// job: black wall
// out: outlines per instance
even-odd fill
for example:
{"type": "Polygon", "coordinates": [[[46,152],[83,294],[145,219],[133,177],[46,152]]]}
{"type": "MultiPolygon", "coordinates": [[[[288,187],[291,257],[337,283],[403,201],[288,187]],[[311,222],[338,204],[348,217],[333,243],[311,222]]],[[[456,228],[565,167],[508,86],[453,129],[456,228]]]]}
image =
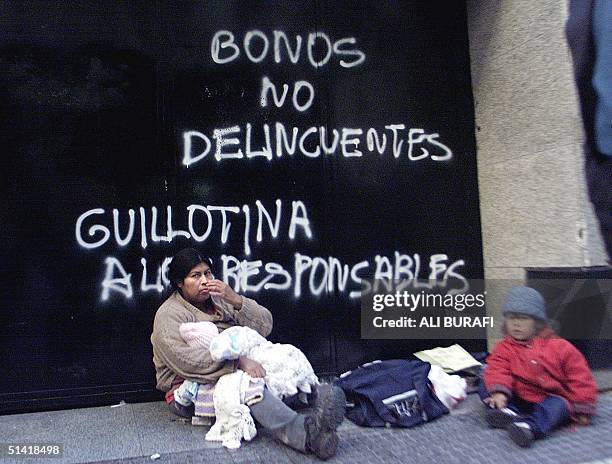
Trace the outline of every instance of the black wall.
{"type": "MultiPolygon", "coordinates": [[[[0,6],[0,127],[3,171],[1,220],[0,348],[6,368],[0,379],[0,411],[9,412],[153,398],[154,380],[149,339],[154,313],[168,292],[152,288],[164,259],[185,246],[197,246],[214,257],[216,274],[235,286],[231,272],[224,273],[221,255],[262,263],[245,282],[282,285],[291,276],[290,288],[239,289],[273,310],[276,325],[270,339],[300,346],[319,373],[338,373],[368,359],[401,357],[437,343],[418,341],[361,341],[359,330],[359,298],[349,294],[360,290],[359,278],[394,274],[396,251],[412,274],[427,279],[433,254],[464,278],[483,278],[473,117],[465,7],[461,1],[332,2],[152,1],[27,2],[6,0],[0,6]],[[189,232],[188,205],[197,205],[191,225],[202,236],[208,225],[205,207],[212,218],[209,236],[201,242],[179,235],[168,241],[155,241],[151,234],[152,207],[158,212],[156,235],[166,236],[167,207],[171,207],[173,230],[189,232]],[[213,36],[220,30],[232,31],[241,56],[226,64],[215,63],[210,55],[213,36]],[[348,135],[347,156],[340,145],[329,154],[307,156],[319,146],[320,126],[326,127],[330,143],[334,129],[363,129],[363,134],[348,135]],[[293,155],[276,156],[276,122],[302,136],[311,127],[316,128],[293,155]],[[209,154],[186,167],[184,132],[203,133],[212,144],[209,154]],[[247,58],[242,43],[247,31],[261,31],[270,41],[268,55],[258,64],[247,58]],[[259,103],[264,75],[278,86],[290,85],[286,103],[280,108],[259,103]],[[238,144],[221,146],[221,154],[241,149],[244,158],[215,160],[214,130],[235,127],[238,144]],[[301,58],[293,65],[282,42],[280,64],[274,61],[274,31],[283,31],[293,48],[301,35],[301,58]],[[315,91],[311,107],[299,112],[290,101],[295,81],[307,81],[315,91]],[[314,67],[307,58],[308,35],[316,31],[326,34],[315,38],[312,61],[321,61],[327,52],[325,35],[332,43],[352,37],[336,46],[350,54],[331,53],[329,61],[314,67]],[[274,238],[263,215],[261,243],[257,241],[258,201],[275,220],[277,199],[282,203],[278,234],[274,238]],[[247,123],[252,126],[252,151],[265,146],[264,124],[270,128],[273,159],[246,156],[247,123]],[[347,285],[326,282],[326,261],[348,268],[347,285]],[[131,209],[134,213],[133,236],[126,245],[117,244],[113,230],[113,210],[117,210],[120,238],[128,236],[131,209]],[[225,244],[222,239],[222,212],[209,206],[238,207],[240,213],[226,212],[231,225],[225,244]],[[382,153],[367,145],[369,127],[388,138],[382,153]],[[299,296],[296,287],[296,252],[315,261],[301,274],[299,296]],[[422,129],[427,137],[408,148],[409,129],[422,129]],[[298,217],[308,216],[289,237],[293,202],[298,217]],[[359,65],[344,68],[339,62],[354,63],[362,53],[366,59],[359,65]],[[146,247],[141,234],[141,214],[146,218],[146,247]],[[106,227],[111,237],[99,246],[92,245],[104,237],[106,227]],[[148,278],[142,287],[143,259],[148,278]]],[[[262,53],[263,39],[256,33],[251,54],[262,53]]],[[[206,148],[206,141],[195,137],[193,157],[206,148]]],[[[484,349],[484,340],[463,343],[467,348],[484,349]]],[[[306,103],[307,91],[302,88],[297,104],[306,103]]],[[[232,48],[221,48],[221,57],[230,55],[232,48]]]]}

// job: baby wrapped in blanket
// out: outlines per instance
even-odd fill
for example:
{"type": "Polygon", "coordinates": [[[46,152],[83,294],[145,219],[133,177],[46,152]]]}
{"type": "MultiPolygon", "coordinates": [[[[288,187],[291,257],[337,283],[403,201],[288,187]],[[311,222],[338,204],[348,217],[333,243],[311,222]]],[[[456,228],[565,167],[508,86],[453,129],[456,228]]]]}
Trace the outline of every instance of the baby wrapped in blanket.
{"type": "MultiPolygon", "coordinates": [[[[274,343],[267,340],[254,330],[247,327],[237,326],[227,329],[210,339],[209,349],[212,357],[215,361],[233,360],[243,356],[260,363],[266,371],[265,383],[270,392],[280,398],[301,394],[305,395],[312,392],[312,387],[319,384],[318,380],[310,363],[302,352],[293,345],[274,343]]],[[[189,344],[196,343],[209,334],[212,326],[216,331],[216,327],[212,322],[182,323],[180,329],[181,336],[189,344]]]]}

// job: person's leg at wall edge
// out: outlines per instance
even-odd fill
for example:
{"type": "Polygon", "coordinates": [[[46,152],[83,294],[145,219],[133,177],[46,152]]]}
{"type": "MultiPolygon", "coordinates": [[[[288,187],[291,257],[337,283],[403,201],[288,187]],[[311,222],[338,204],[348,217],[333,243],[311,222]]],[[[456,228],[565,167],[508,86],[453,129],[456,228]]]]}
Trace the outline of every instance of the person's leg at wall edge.
{"type": "Polygon", "coordinates": [[[554,429],[567,422],[570,416],[568,405],[564,399],[555,396],[551,396],[539,403],[534,403],[531,413],[519,420],[513,422],[506,428],[511,439],[517,444],[522,447],[529,447],[535,439],[543,438],[554,429]]]}
{"type": "Polygon", "coordinates": [[[590,153],[585,162],[585,170],[587,178],[587,184],[590,200],[594,209],[595,214],[598,220],[603,243],[607,253],[607,262],[612,265],[612,216],[610,212],[612,208],[612,196],[610,186],[612,183],[612,156],[608,156],[595,151],[590,153]]]}
{"type": "Polygon", "coordinates": [[[264,396],[262,400],[250,407],[252,416],[260,425],[269,430],[275,438],[290,447],[302,452],[311,452],[321,459],[327,459],[335,455],[338,443],[338,437],[336,431],[344,417],[346,399],[341,388],[322,385],[318,390],[314,412],[307,415],[299,414],[290,408],[282,401],[271,394],[268,390],[264,390],[264,396]]]}

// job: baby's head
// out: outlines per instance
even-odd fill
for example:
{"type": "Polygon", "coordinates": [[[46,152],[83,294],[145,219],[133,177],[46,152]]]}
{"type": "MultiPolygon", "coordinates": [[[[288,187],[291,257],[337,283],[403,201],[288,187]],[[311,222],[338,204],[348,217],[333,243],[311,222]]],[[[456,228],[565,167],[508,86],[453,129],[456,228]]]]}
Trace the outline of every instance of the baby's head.
{"type": "Polygon", "coordinates": [[[502,311],[505,319],[503,328],[503,332],[516,340],[525,341],[534,338],[538,332],[548,325],[544,299],[540,293],[533,288],[522,286],[518,286],[510,289],[506,298],[502,311]]]}
{"type": "Polygon", "coordinates": [[[211,322],[204,321],[194,323],[190,322],[181,324],[179,327],[180,335],[187,344],[191,346],[198,346],[208,350],[210,346],[212,339],[217,336],[219,332],[215,324],[211,322]]]}

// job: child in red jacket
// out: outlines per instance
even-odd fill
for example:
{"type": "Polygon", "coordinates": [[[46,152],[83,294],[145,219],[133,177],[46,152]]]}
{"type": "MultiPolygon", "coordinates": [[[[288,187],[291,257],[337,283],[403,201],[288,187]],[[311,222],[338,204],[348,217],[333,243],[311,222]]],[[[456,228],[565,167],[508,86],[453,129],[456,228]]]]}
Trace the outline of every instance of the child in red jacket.
{"type": "Polygon", "coordinates": [[[544,299],[540,293],[530,287],[514,287],[509,292],[503,308],[505,339],[498,344],[488,358],[484,378],[484,383],[489,396],[483,400],[491,408],[487,412],[487,422],[495,428],[506,428],[511,439],[520,446],[528,448],[536,438],[542,438],[555,428],[572,419],[583,425],[588,425],[590,415],[594,413],[597,399],[597,386],[584,357],[573,345],[558,336],[548,327],[544,299]]]}

